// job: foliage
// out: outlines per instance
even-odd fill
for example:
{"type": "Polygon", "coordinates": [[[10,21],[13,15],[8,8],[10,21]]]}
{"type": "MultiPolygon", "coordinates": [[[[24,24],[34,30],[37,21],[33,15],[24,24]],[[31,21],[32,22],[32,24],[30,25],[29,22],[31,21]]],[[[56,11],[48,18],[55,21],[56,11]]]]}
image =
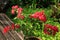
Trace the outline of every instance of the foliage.
{"type": "Polygon", "coordinates": [[[47,19],[47,21],[48,22],[44,23],[36,19],[33,19],[29,18],[29,15],[35,13],[37,11],[42,11],[44,9],[29,9],[31,8],[28,9],[24,8],[23,13],[25,17],[24,20],[19,19],[15,17],[13,20],[13,22],[18,23],[16,24],[20,24],[20,28],[16,31],[20,32],[18,31],[23,30],[23,32],[25,35],[26,36],[33,36],[40,37],[44,40],[49,40],[47,39],[51,40],[55,40],[58,39],[59,40],[59,35],[58,35],[60,32],[59,32],[53,37],[54,36],[44,34],[43,29],[44,31],[44,24],[51,24],[57,26],[59,29],[60,31],[59,25],[60,27],[60,24],[58,22],[54,22],[54,18],[50,18],[52,11],[51,9],[47,10],[49,9],[45,9],[44,8],[47,19]],[[28,10],[28,11],[27,12],[27,10],[28,10]],[[56,38],[56,36],[57,36],[57,37],[56,38]]]}
{"type": "Polygon", "coordinates": [[[11,20],[15,23],[20,24],[20,28],[15,31],[20,32],[18,31],[22,30],[25,36],[34,36],[42,38],[42,40],[60,40],[59,36],[60,38],[60,31],[56,33],[57,34],[53,36],[51,35],[44,34],[43,30],[44,32],[44,24],[50,24],[58,27],[58,30],[60,30],[60,26],[59,28],[60,24],[57,20],[59,19],[55,18],[51,17],[51,16],[53,12],[53,10],[48,6],[50,6],[50,2],[54,2],[54,4],[56,0],[51,1],[53,0],[17,0],[19,1],[15,0],[11,0],[12,3],[10,4],[14,5],[18,4],[19,6],[23,8],[23,12],[22,13],[25,17],[23,20],[16,17],[18,15],[12,15],[11,13],[11,9],[10,7],[6,13],[7,14],[10,19],[11,17],[11,20]],[[46,16],[47,20],[45,23],[40,20],[28,17],[30,16],[30,15],[36,12],[38,12],[42,11],[43,9],[46,16]],[[44,7],[48,7],[49,8],[44,8],[44,7]],[[38,6],[38,8],[36,8],[37,6],[38,6]],[[39,7],[43,7],[41,8],[39,8],[39,7]],[[36,5],[36,3],[37,3],[37,4],[36,5]],[[9,14],[10,14],[10,15],[9,16],[9,14]]]}
{"type": "Polygon", "coordinates": [[[13,5],[17,5],[15,4],[22,6],[23,7],[27,6],[26,7],[36,8],[37,6],[37,8],[42,7],[47,7],[53,4],[55,4],[55,0],[17,0],[19,1],[15,0],[11,0],[11,4],[13,5]]]}

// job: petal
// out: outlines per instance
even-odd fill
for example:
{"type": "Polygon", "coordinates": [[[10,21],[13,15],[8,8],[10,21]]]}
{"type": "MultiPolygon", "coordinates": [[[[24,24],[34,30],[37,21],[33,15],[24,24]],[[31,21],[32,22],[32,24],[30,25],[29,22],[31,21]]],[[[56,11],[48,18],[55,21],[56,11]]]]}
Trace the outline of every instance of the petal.
{"type": "Polygon", "coordinates": [[[16,28],[20,28],[20,25],[16,24],[15,26],[16,28]]]}
{"type": "Polygon", "coordinates": [[[7,31],[4,27],[3,32],[3,33],[7,33],[7,31]]]}
{"type": "Polygon", "coordinates": [[[12,8],[13,10],[15,6],[12,6],[12,8]]]}
{"type": "Polygon", "coordinates": [[[18,14],[21,14],[23,9],[22,8],[18,8],[17,11],[18,14]]]}
{"type": "Polygon", "coordinates": [[[18,5],[15,5],[14,8],[17,9],[18,7],[18,5]]]}
{"type": "Polygon", "coordinates": [[[15,25],[16,24],[12,23],[11,27],[14,31],[15,27],[15,25]]]}
{"type": "Polygon", "coordinates": [[[15,12],[12,8],[11,12],[14,16],[15,12]]]}
{"type": "Polygon", "coordinates": [[[44,15],[40,15],[42,16],[39,16],[39,19],[44,22],[46,22],[46,17],[44,15]]]}
{"type": "Polygon", "coordinates": [[[18,15],[17,13],[17,18],[20,18],[21,16],[20,12],[18,15]]]}

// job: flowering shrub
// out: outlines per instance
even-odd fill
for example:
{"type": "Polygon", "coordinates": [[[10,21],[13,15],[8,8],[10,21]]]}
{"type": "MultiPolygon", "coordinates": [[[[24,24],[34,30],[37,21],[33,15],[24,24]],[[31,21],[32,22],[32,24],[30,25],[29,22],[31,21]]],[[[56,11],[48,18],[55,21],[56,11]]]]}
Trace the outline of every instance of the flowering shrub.
{"type": "Polygon", "coordinates": [[[32,18],[36,18],[44,22],[46,22],[46,17],[43,11],[39,12],[37,12],[31,15],[30,17],[32,18]]]}
{"type": "Polygon", "coordinates": [[[7,33],[10,29],[10,28],[11,27],[7,26],[3,29],[3,33],[7,33]]]}
{"type": "Polygon", "coordinates": [[[12,13],[14,15],[16,11],[17,15],[17,18],[24,19],[24,17],[25,16],[21,15],[23,9],[18,7],[18,5],[14,5],[16,6],[12,6],[11,14],[12,13]]]}
{"type": "MultiPolygon", "coordinates": [[[[19,32],[21,30],[23,31],[24,34],[25,34],[25,36],[36,36],[36,37],[41,37],[42,38],[42,40],[48,40],[49,39],[49,40],[55,40],[58,39],[59,40],[59,37],[60,37],[58,34],[60,34],[59,30],[60,30],[59,26],[60,26],[60,23],[59,22],[56,22],[54,20],[57,20],[56,18],[51,17],[52,11],[51,9],[45,9],[44,10],[40,8],[40,9],[22,8],[22,10],[20,9],[21,7],[18,6],[18,8],[14,8],[14,12],[13,12],[14,14],[12,14],[12,12],[10,13],[12,15],[18,14],[12,20],[15,23],[19,24],[18,26],[16,25],[17,27],[12,27],[14,30],[15,28],[19,28],[19,29],[17,29],[17,32],[19,32]],[[19,25],[20,25],[20,28],[19,28],[19,25]],[[20,20],[23,19],[23,20],[20,20]],[[52,35],[54,35],[52,36],[52,35]],[[53,36],[54,36],[54,37],[53,36]],[[58,37],[58,38],[57,38],[58,37]]],[[[10,17],[12,16],[9,15],[10,17]]],[[[9,11],[10,12],[10,10],[9,11]]],[[[14,26],[14,24],[13,25],[14,26]]],[[[8,13],[7,13],[8,14],[8,13]]]]}
{"type": "Polygon", "coordinates": [[[55,26],[53,26],[49,24],[45,24],[44,31],[45,34],[49,34],[50,36],[50,34],[55,35],[56,33],[57,31],[58,33],[58,28],[55,26]]]}
{"type": "Polygon", "coordinates": [[[16,24],[12,24],[10,28],[10,26],[5,26],[5,29],[4,27],[3,32],[4,34],[8,32],[12,29],[13,30],[16,28],[20,28],[20,25],[16,24]]]}

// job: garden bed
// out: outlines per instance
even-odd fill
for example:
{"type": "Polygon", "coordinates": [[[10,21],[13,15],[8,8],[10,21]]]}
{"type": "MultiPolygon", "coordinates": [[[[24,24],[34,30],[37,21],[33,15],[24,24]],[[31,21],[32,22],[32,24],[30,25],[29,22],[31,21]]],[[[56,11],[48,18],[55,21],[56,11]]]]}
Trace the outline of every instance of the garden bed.
{"type": "MultiPolygon", "coordinates": [[[[18,0],[18,1],[17,0],[10,0],[10,3],[6,5],[9,5],[8,7],[6,6],[6,8],[7,10],[5,10],[5,7],[3,11],[5,11],[5,14],[10,18],[9,20],[7,20],[8,18],[6,16],[2,16],[0,15],[2,18],[0,18],[1,21],[3,21],[4,23],[7,23],[6,20],[8,21],[9,24],[7,24],[11,26],[12,25],[12,28],[9,28],[12,29],[18,32],[20,32],[22,30],[24,35],[24,40],[28,40],[31,39],[32,40],[34,39],[35,40],[35,39],[38,39],[38,40],[60,40],[59,36],[60,37],[60,27],[59,26],[60,26],[60,3],[59,3],[60,1],[59,0],[18,0]],[[11,22],[10,19],[12,20],[11,22]],[[6,18],[4,19],[4,18],[6,18]],[[12,21],[14,21],[12,22],[12,21]],[[3,19],[2,18],[3,18],[3,19]],[[5,20],[6,19],[6,20],[5,20]]],[[[8,27],[7,29],[9,29],[8,27]]],[[[6,25],[6,24],[5,24],[6,25]]]]}
{"type": "MultiPolygon", "coordinates": [[[[33,36],[41,38],[43,40],[57,40],[58,39],[59,40],[59,36],[60,32],[57,32],[54,36],[45,34],[43,31],[44,31],[44,24],[48,24],[52,25],[57,26],[60,31],[59,25],[60,27],[60,23],[57,21],[55,20],[58,20],[52,17],[51,16],[53,11],[51,10],[53,9],[37,9],[39,8],[35,9],[33,9],[27,8],[29,9],[25,8],[24,9],[22,13],[25,17],[23,20],[16,17],[15,17],[12,19],[14,23],[20,24],[20,29],[16,30],[19,32],[21,30],[22,30],[26,37],[33,36]],[[40,20],[36,19],[33,19],[29,18],[29,14],[30,15],[38,11],[40,12],[41,11],[44,10],[45,14],[47,18],[47,21],[44,23],[43,24],[40,20]]],[[[12,16],[13,15],[9,16],[12,17],[12,16]]]]}

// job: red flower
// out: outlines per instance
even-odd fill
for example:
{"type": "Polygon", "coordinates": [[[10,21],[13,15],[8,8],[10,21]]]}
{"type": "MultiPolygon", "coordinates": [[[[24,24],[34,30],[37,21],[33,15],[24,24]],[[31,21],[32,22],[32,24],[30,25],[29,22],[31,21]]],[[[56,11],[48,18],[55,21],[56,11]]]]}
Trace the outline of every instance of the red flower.
{"type": "Polygon", "coordinates": [[[41,12],[37,12],[35,13],[31,15],[30,14],[30,18],[36,18],[36,20],[39,16],[39,13],[41,12]]]}
{"type": "Polygon", "coordinates": [[[12,8],[11,13],[14,14],[15,14],[15,9],[18,9],[18,5],[14,5],[16,6],[12,6],[12,8]]]}
{"type": "Polygon", "coordinates": [[[14,5],[16,6],[12,6],[12,8],[11,13],[14,14],[15,14],[16,11],[17,14],[17,18],[24,19],[24,17],[25,16],[21,15],[23,9],[18,7],[18,5],[14,5]]]}
{"type": "Polygon", "coordinates": [[[45,24],[44,33],[46,34],[50,34],[55,35],[56,33],[57,31],[58,33],[58,27],[48,24],[45,24]]]}
{"type": "Polygon", "coordinates": [[[10,29],[10,28],[11,27],[7,26],[3,29],[3,33],[7,33],[10,29]]]}
{"type": "Polygon", "coordinates": [[[37,20],[37,15],[36,17],[34,14],[29,16],[31,18],[36,18],[37,20]]]}
{"type": "Polygon", "coordinates": [[[44,13],[44,11],[40,11],[42,12],[37,12],[31,15],[30,14],[30,18],[36,18],[44,22],[46,22],[46,17],[44,13]]]}
{"type": "Polygon", "coordinates": [[[44,22],[46,22],[46,17],[44,13],[44,11],[41,11],[39,15],[39,19],[44,22]]]}
{"type": "Polygon", "coordinates": [[[18,8],[17,10],[19,15],[19,12],[21,14],[23,9],[22,8],[18,8]]]}
{"type": "Polygon", "coordinates": [[[46,16],[45,15],[41,15],[40,17],[39,15],[39,19],[44,22],[46,22],[46,16]]]}
{"type": "Polygon", "coordinates": [[[11,27],[14,31],[15,27],[15,25],[16,24],[12,23],[11,27]]]}
{"type": "Polygon", "coordinates": [[[46,24],[45,27],[50,28],[50,29],[55,31],[58,32],[58,27],[48,24],[46,24]]]}
{"type": "Polygon", "coordinates": [[[12,9],[17,9],[18,7],[18,5],[14,5],[16,6],[12,6],[12,9]]]}
{"type": "Polygon", "coordinates": [[[21,14],[19,14],[21,13],[17,14],[17,18],[20,18],[21,14]]]}
{"type": "Polygon", "coordinates": [[[15,12],[12,8],[11,12],[14,16],[15,12]]]}
{"type": "Polygon", "coordinates": [[[15,5],[14,8],[17,9],[18,7],[18,5],[15,5]]]}
{"type": "Polygon", "coordinates": [[[44,33],[50,35],[50,33],[45,29],[44,28],[44,33]]]}
{"type": "Polygon", "coordinates": [[[12,6],[12,9],[16,9],[14,7],[16,6],[12,6]]]}
{"type": "Polygon", "coordinates": [[[20,19],[23,19],[26,18],[22,15],[21,14],[20,19]]]}
{"type": "Polygon", "coordinates": [[[18,8],[17,11],[18,11],[17,18],[24,19],[24,17],[25,16],[21,15],[23,9],[22,8],[18,8]]]}
{"type": "Polygon", "coordinates": [[[11,27],[14,31],[15,28],[20,28],[20,25],[16,24],[16,26],[13,22],[11,26],[11,27]]]}
{"type": "Polygon", "coordinates": [[[3,29],[3,33],[6,33],[10,30],[11,30],[12,27],[13,31],[15,28],[20,28],[20,25],[16,24],[16,25],[13,23],[12,22],[11,28],[9,27],[11,26],[7,26],[3,29]]]}
{"type": "Polygon", "coordinates": [[[20,25],[16,24],[15,26],[16,28],[20,28],[20,25]]]}
{"type": "Polygon", "coordinates": [[[16,16],[18,17],[16,18],[24,19],[24,16],[20,14],[16,16]]]}

